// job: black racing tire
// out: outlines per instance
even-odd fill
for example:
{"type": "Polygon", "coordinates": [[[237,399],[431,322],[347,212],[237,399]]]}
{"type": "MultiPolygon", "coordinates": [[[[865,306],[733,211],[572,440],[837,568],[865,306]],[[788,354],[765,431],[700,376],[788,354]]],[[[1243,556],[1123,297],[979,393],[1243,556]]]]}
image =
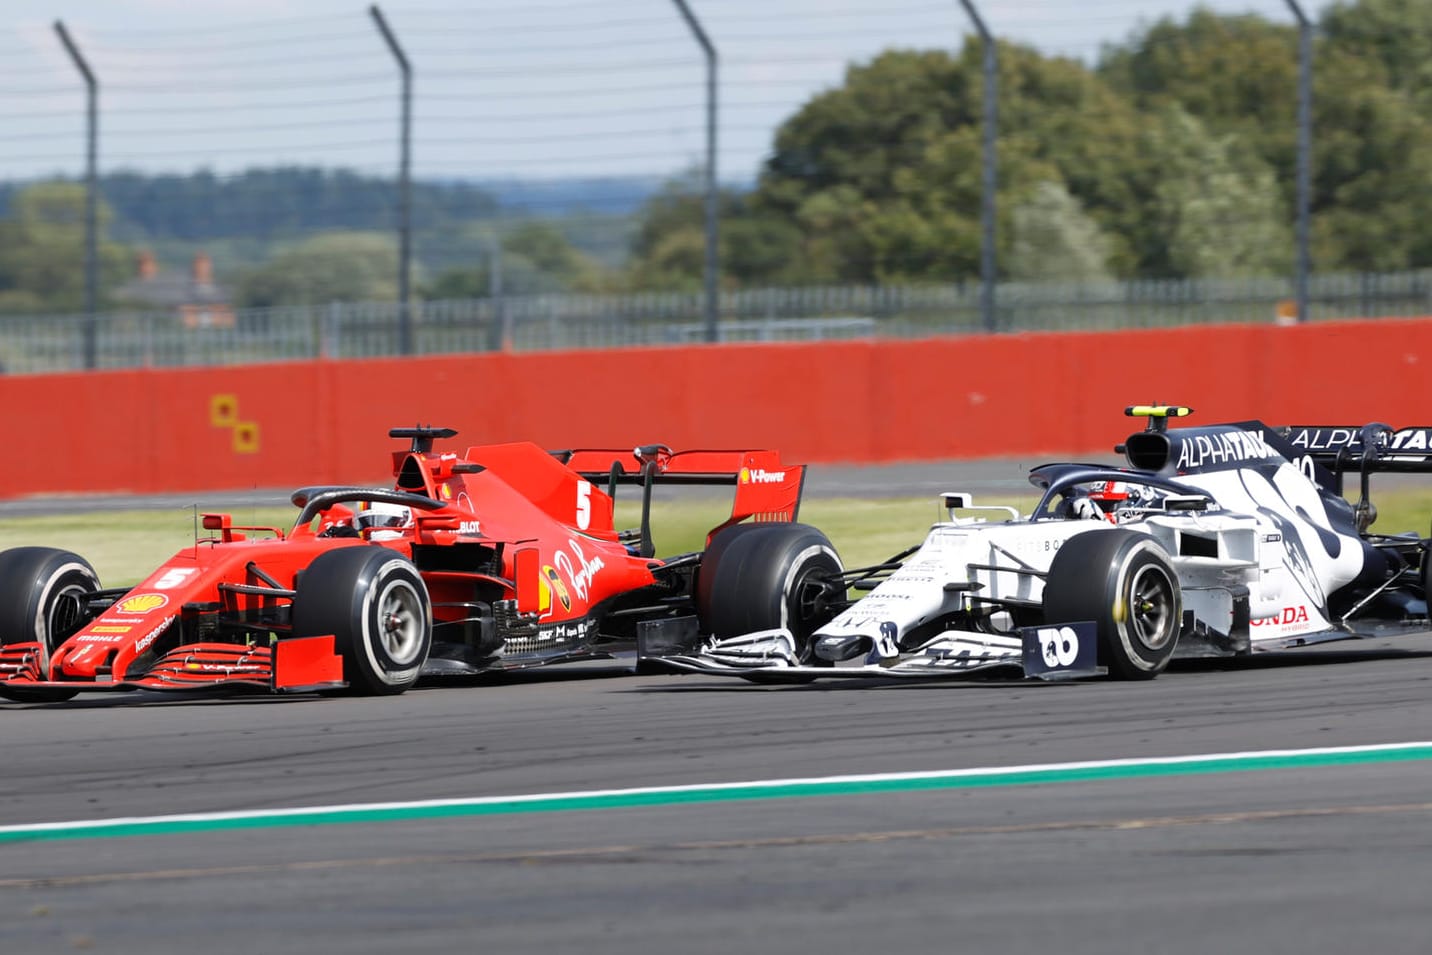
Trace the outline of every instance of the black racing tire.
{"type": "Polygon", "coordinates": [[[292,632],[297,637],[332,634],[344,666],[344,677],[350,693],[361,695],[397,695],[416,683],[430,650],[433,631],[431,601],[424,582],[410,559],[391,549],[378,546],[350,546],[320,554],[301,574],[293,603],[292,632]]]}
{"type": "MultiPolygon", "coordinates": [[[[47,547],[21,547],[0,552],[0,645],[35,641],[41,645],[41,669],[47,671],[51,653],[90,618],[90,614],[80,600],[83,594],[100,590],[98,575],[85,559],[71,552],[47,547]]],[[[10,687],[0,683],[0,697],[23,702],[53,702],[71,699],[79,690],[10,687]]]]}
{"type": "Polygon", "coordinates": [[[1165,670],[1175,651],[1182,624],[1181,589],[1165,549],[1152,536],[1126,529],[1113,528],[1082,533],[1066,540],[1052,561],[1044,592],[1044,616],[1046,623],[1096,622],[1099,661],[1114,679],[1149,680],[1165,670]]]}
{"type": "MultiPolygon", "coordinates": [[[[722,556],[735,540],[749,533],[763,531],[773,525],[744,521],[723,528],[713,535],[708,546],[703,554],[701,567],[711,567],[720,563],[722,556]]],[[[698,571],[698,594],[700,587],[699,569],[698,571]]]]}
{"type": "Polygon", "coordinates": [[[703,633],[711,632],[704,626],[710,617],[710,609],[713,605],[712,588],[716,574],[716,568],[722,563],[724,555],[734,542],[747,534],[763,532],[772,525],[747,521],[723,527],[712,536],[697,569],[694,585],[694,594],[703,633]]]}
{"type": "Polygon", "coordinates": [[[775,524],[735,525],[718,533],[703,557],[696,581],[696,608],[702,631],[720,638],[780,627],[787,628],[795,639],[798,659],[804,662],[810,659],[810,635],[835,615],[840,605],[832,602],[827,579],[844,571],[839,556],[824,533],[806,524],[775,524]]]}

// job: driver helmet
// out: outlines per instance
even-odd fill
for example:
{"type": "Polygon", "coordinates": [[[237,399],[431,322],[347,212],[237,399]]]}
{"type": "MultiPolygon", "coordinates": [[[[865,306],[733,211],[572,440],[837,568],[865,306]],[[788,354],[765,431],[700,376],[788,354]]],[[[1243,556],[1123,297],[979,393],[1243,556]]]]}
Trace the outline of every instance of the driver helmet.
{"type": "Polygon", "coordinates": [[[397,537],[401,535],[400,529],[410,525],[412,521],[411,509],[405,506],[383,502],[362,502],[353,520],[353,526],[361,532],[365,529],[373,529],[370,539],[380,539],[397,537]]]}
{"type": "Polygon", "coordinates": [[[1105,481],[1094,483],[1076,505],[1076,512],[1081,516],[1092,518],[1104,518],[1111,522],[1117,522],[1115,511],[1129,500],[1130,494],[1128,483],[1119,481],[1105,481]]]}
{"type": "Polygon", "coordinates": [[[1128,499],[1130,495],[1129,487],[1126,482],[1116,481],[1107,481],[1095,484],[1089,491],[1089,498],[1096,501],[1101,502],[1101,508],[1106,512],[1110,511],[1128,499]]]}

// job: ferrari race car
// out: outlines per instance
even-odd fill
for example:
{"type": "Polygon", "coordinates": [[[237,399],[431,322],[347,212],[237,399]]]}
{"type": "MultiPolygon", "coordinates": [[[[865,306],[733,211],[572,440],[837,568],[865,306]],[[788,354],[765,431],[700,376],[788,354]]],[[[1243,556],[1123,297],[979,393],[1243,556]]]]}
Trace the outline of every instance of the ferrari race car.
{"type": "Polygon", "coordinates": [[[234,688],[279,692],[343,689],[366,694],[399,694],[423,676],[459,675],[597,657],[642,636],[654,645],[703,633],[731,635],[770,627],[801,627],[827,577],[842,570],[835,551],[821,532],[796,522],[804,478],[804,466],[783,464],[775,451],[674,451],[656,444],[631,451],[583,450],[547,452],[527,442],[470,447],[463,454],[433,451],[434,440],[454,437],[450,429],[414,428],[389,432],[412,446],[393,453],[394,488],[307,487],[292,493],[299,511],[291,529],[235,525],[228,514],[203,514],[207,536],[176,554],[134,588],[105,590],[83,557],[53,548],[23,547],[0,552],[0,696],[23,701],[61,700],[82,690],[234,688]],[[710,532],[705,550],[657,559],[650,526],[652,491],[659,484],[732,485],[735,490],[731,517],[710,532]],[[641,489],[640,527],[616,530],[613,501],[619,485],[641,489]]]}
{"type": "Polygon", "coordinates": [[[677,669],[737,675],[761,682],[802,681],[822,676],[950,676],[1003,667],[1046,679],[1104,674],[1125,679],[1153,679],[1175,657],[1232,656],[1351,638],[1383,637],[1430,630],[1428,606],[1432,562],[1426,537],[1370,533],[1377,512],[1369,499],[1369,475],[1375,472],[1432,472],[1432,428],[1301,426],[1274,429],[1258,421],[1170,429],[1168,420],[1189,415],[1187,407],[1138,406],[1125,413],[1148,418],[1148,426],[1117,447],[1129,468],[1068,463],[1039,466],[1029,476],[1042,495],[1028,516],[1007,507],[975,507],[969,494],[943,494],[950,520],[934,525],[923,543],[875,567],[850,572],[842,579],[869,593],[808,634],[780,628],[695,643],[682,652],[653,654],[677,669]],[[1357,504],[1342,497],[1344,475],[1361,477],[1357,504]]]}

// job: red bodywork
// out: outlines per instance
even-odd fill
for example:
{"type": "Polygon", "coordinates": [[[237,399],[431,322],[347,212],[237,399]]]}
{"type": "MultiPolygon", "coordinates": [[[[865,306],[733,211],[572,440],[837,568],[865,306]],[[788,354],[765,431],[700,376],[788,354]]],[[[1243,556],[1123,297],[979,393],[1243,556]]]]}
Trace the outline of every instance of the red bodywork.
{"type": "Polygon", "coordinates": [[[381,546],[400,552],[415,563],[432,600],[433,649],[424,674],[449,674],[528,666],[602,654],[593,645],[628,638],[638,620],[687,612],[699,554],[657,560],[640,531],[617,532],[612,491],[619,483],[649,488],[663,484],[734,484],[734,503],[729,521],[794,521],[799,507],[804,467],[782,464],[774,451],[698,450],[673,453],[667,449],[546,451],[528,442],[469,447],[463,454],[432,451],[432,438],[452,433],[420,429],[410,450],[393,453],[394,489],[306,488],[293,493],[301,513],[291,529],[234,526],[228,514],[205,514],[203,526],[214,534],[177,553],[133,589],[93,594],[77,628],[49,653],[41,642],[10,643],[0,648],[0,676],[8,689],[173,689],[224,686],[291,692],[344,686],[343,662],[331,636],[294,637],[289,620],[302,573],[319,555],[336,548],[381,546]],[[412,522],[384,540],[334,535],[347,529],[354,502],[386,494],[411,504],[412,522]]]}

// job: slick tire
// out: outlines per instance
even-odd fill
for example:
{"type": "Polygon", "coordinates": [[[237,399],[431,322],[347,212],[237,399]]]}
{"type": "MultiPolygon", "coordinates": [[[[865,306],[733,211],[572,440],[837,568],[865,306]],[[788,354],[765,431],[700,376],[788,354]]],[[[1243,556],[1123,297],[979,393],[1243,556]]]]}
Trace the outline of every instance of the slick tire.
{"type": "Polygon", "coordinates": [[[302,573],[294,599],[292,617],[293,634],[298,637],[332,634],[343,663],[349,693],[358,695],[397,695],[416,683],[430,650],[433,630],[431,603],[425,584],[412,562],[392,549],[376,546],[350,546],[323,553],[302,573]]]}
{"type": "Polygon", "coordinates": [[[702,631],[720,638],[780,627],[788,629],[795,639],[798,660],[810,661],[810,634],[834,616],[841,602],[833,601],[827,579],[844,571],[839,556],[824,533],[804,524],[733,525],[717,534],[704,556],[696,580],[696,606],[702,631]]]}
{"type": "MultiPolygon", "coordinates": [[[[71,552],[45,547],[21,547],[0,552],[0,645],[37,641],[41,648],[41,670],[47,670],[51,653],[87,621],[89,614],[83,603],[83,594],[100,590],[98,575],[85,559],[71,552]]],[[[0,697],[23,702],[48,702],[65,700],[77,695],[77,690],[10,687],[0,683],[0,697]]]]}
{"type": "Polygon", "coordinates": [[[1114,679],[1151,680],[1166,668],[1177,646],[1182,620],[1181,589],[1166,553],[1153,537],[1124,528],[1081,533],[1064,542],[1051,564],[1044,594],[1044,616],[1046,623],[1094,622],[1097,628],[1099,661],[1114,679]]]}

